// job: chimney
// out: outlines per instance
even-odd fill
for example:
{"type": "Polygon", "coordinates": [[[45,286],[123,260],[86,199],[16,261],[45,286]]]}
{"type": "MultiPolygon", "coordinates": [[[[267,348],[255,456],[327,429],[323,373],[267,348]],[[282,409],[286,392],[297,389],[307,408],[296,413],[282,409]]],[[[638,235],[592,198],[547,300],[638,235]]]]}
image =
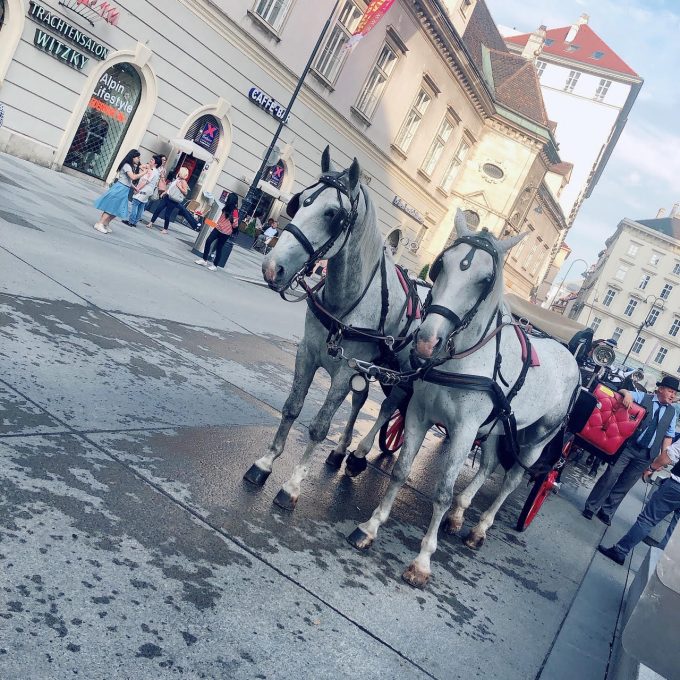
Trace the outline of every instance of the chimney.
{"type": "Polygon", "coordinates": [[[528,60],[534,60],[538,57],[542,50],[546,39],[546,25],[541,25],[538,29],[531,34],[522,52],[522,57],[528,60]]]}
{"type": "Polygon", "coordinates": [[[656,218],[661,218],[665,217],[666,213],[666,212],[665,208],[660,208],[657,213],[656,218]]]}
{"type": "Polygon", "coordinates": [[[671,211],[671,217],[680,217],[680,203],[675,203],[671,211]]]}
{"type": "Polygon", "coordinates": [[[589,19],[589,15],[586,13],[582,13],[576,23],[572,25],[565,39],[565,42],[569,43],[573,42],[577,35],[580,26],[584,24],[588,24],[589,19]]]}

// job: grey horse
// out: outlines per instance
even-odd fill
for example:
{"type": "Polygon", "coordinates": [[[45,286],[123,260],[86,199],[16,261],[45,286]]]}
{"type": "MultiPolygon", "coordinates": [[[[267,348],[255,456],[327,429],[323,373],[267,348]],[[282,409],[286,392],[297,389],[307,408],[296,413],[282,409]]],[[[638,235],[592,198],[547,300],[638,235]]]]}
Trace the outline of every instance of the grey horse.
{"type": "MultiPolygon", "coordinates": [[[[497,376],[497,355],[501,356],[500,372],[505,382],[496,383],[506,397],[526,370],[525,381],[512,402],[518,432],[518,459],[527,467],[535,462],[546,444],[559,434],[580,382],[577,363],[566,348],[552,339],[531,339],[540,360],[540,366],[524,369],[521,340],[510,322],[510,312],[503,300],[502,262],[504,254],[521,239],[523,235],[500,241],[487,232],[470,233],[460,210],[455,219],[457,238],[432,267],[434,282],[431,301],[415,342],[415,357],[441,365],[441,374],[480,377],[488,382],[497,376]]],[[[499,462],[498,451],[506,430],[493,417],[495,401],[489,392],[433,383],[426,379],[416,381],[406,415],[404,443],[392,473],[392,480],[384,498],[368,521],[358,526],[347,540],[358,549],[368,548],[374,540],[380,527],[387,519],[398,492],[405,482],[428,429],[436,422],[446,425],[450,439],[443,466],[434,494],[432,518],[417,557],[403,575],[404,580],[415,587],[424,587],[431,573],[430,558],[436,549],[438,528],[452,501],[454,483],[475,439],[490,434],[484,445],[483,468],[470,488],[476,490],[499,462]]],[[[522,478],[524,468],[516,462],[506,473],[501,491],[470,533],[469,545],[481,544],[501,505],[522,478]]],[[[459,529],[464,513],[459,506],[445,522],[445,529],[459,529]]],[[[461,496],[467,507],[471,494],[461,496]]],[[[424,376],[435,375],[425,369],[424,376]]]]}
{"type": "MultiPolygon", "coordinates": [[[[272,290],[285,291],[297,276],[322,256],[328,260],[326,281],[321,298],[324,313],[340,319],[345,330],[341,345],[345,356],[372,363],[380,353],[380,341],[372,339],[371,333],[389,339],[403,339],[402,361],[407,361],[412,331],[420,324],[408,314],[407,297],[389,252],[383,247],[383,237],[377,225],[375,209],[367,190],[359,183],[360,167],[356,158],[350,168],[340,172],[332,167],[329,149],[323,152],[319,182],[292,198],[294,218],[280,236],[276,246],[265,258],[262,265],[264,279],[272,290]],[[368,329],[368,337],[355,336],[353,329],[368,329]]],[[[320,318],[318,308],[309,305],[305,321],[304,336],[297,350],[292,390],[283,407],[281,422],[268,452],[254,462],[243,479],[260,487],[266,482],[275,461],[282,453],[291,427],[299,415],[311,383],[318,369],[323,368],[331,376],[331,386],[323,404],[309,425],[309,440],[302,458],[275,498],[275,504],[289,510],[294,509],[300,493],[302,481],[308,476],[311,458],[316,448],[327,436],[332,418],[351,390],[353,377],[357,374],[341,357],[331,357],[328,350],[329,331],[320,318]]],[[[377,422],[360,444],[363,456],[347,458],[346,473],[352,477],[366,468],[365,452],[369,451],[376,433],[392,414],[401,396],[396,389],[383,405],[377,422]]],[[[350,444],[357,415],[368,397],[368,384],[361,379],[364,388],[352,391],[351,414],[339,443],[328,459],[329,464],[339,468],[350,444]]]]}

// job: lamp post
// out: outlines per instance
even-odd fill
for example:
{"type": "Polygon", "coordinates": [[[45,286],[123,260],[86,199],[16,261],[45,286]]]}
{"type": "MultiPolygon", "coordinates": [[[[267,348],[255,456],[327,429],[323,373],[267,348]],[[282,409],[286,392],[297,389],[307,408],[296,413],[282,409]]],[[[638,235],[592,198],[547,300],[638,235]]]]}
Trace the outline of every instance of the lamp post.
{"type": "Polygon", "coordinates": [[[577,262],[581,262],[585,265],[587,270],[589,264],[584,260],[579,258],[571,262],[571,263],[565,275],[562,280],[562,282],[557,288],[553,296],[552,302],[549,304],[548,309],[551,309],[554,304],[556,299],[570,272],[573,266],[577,262]]]}
{"type": "Polygon", "coordinates": [[[653,299],[652,305],[644,320],[642,322],[637,329],[636,335],[622,363],[625,366],[630,354],[642,331],[645,327],[649,325],[649,317],[651,313],[656,307],[656,303],[661,299],[660,311],[664,311],[663,302],[663,298],[649,294],[645,300],[645,303],[649,302],[650,298],[653,299]]]}

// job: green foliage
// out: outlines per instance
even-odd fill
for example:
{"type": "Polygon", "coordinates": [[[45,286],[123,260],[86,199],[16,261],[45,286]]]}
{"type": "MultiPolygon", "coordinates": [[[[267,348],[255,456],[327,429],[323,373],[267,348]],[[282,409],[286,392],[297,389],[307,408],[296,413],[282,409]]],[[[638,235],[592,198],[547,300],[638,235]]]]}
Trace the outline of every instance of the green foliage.
{"type": "Polygon", "coordinates": [[[418,276],[418,278],[422,280],[426,280],[430,267],[430,264],[428,264],[423,267],[418,276]]]}

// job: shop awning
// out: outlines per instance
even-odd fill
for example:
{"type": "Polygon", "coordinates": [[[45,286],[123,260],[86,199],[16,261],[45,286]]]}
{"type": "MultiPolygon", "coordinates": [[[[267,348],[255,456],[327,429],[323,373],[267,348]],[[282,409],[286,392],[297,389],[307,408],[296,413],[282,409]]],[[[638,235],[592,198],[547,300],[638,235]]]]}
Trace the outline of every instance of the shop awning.
{"type": "Polygon", "coordinates": [[[193,141],[181,138],[177,138],[170,141],[173,147],[184,153],[192,155],[196,158],[205,162],[210,162],[215,158],[210,152],[193,142],[193,141]]]}

